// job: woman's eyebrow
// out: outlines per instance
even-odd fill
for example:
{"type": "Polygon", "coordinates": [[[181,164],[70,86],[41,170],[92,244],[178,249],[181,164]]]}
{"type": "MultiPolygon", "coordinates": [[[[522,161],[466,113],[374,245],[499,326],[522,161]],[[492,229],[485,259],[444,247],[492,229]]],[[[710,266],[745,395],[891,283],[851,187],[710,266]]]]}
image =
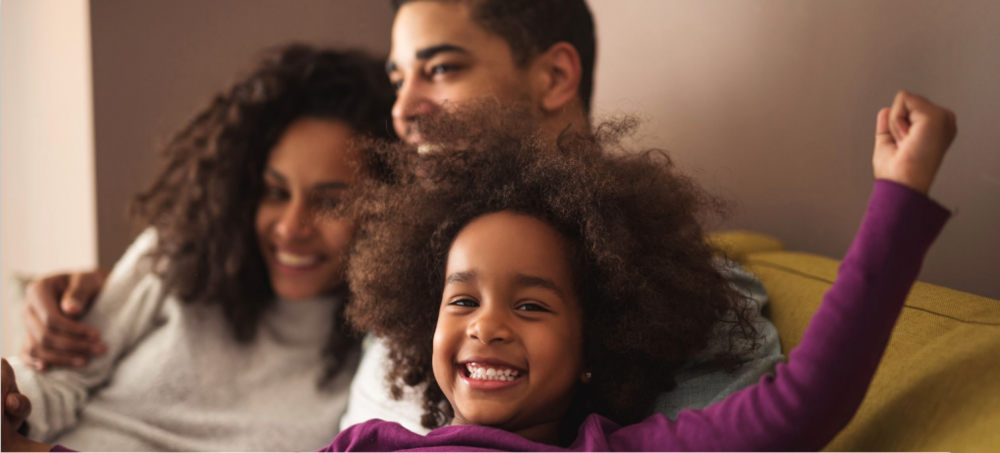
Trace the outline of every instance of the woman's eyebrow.
{"type": "Polygon", "coordinates": [[[465,271],[454,273],[448,276],[445,283],[446,286],[452,284],[461,283],[465,283],[474,280],[477,276],[476,271],[465,271]]]}
{"type": "Polygon", "coordinates": [[[548,290],[554,293],[561,298],[565,298],[561,290],[557,287],[553,280],[547,278],[522,274],[519,273],[514,275],[513,279],[516,285],[520,287],[536,287],[548,290]]]}
{"type": "Polygon", "coordinates": [[[283,183],[287,183],[287,178],[276,170],[268,166],[265,170],[265,174],[270,176],[278,180],[283,183]]]}
{"type": "Polygon", "coordinates": [[[315,184],[313,187],[314,190],[344,189],[349,187],[348,183],[344,181],[328,181],[315,184]]]}

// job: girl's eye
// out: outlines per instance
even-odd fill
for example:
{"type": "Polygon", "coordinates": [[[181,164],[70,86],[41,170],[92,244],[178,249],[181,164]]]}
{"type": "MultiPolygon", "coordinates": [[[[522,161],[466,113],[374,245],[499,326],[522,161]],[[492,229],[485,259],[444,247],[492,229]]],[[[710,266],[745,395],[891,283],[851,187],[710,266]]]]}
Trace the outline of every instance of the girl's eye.
{"type": "Polygon", "coordinates": [[[535,303],[526,303],[518,306],[516,309],[521,311],[536,312],[547,312],[550,311],[540,305],[535,303]]]}
{"type": "Polygon", "coordinates": [[[476,301],[469,299],[459,299],[449,303],[449,305],[464,307],[476,307],[479,305],[476,301]]]}

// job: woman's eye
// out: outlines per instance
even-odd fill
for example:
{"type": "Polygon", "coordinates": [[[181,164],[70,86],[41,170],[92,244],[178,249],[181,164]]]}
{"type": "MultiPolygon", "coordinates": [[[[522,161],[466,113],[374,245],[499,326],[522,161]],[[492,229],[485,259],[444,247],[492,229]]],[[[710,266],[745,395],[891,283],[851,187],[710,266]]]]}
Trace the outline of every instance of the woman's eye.
{"type": "Polygon", "coordinates": [[[332,210],[338,207],[340,203],[340,199],[336,198],[326,197],[322,197],[315,200],[314,201],[316,208],[322,211],[328,210],[332,210]]]}
{"type": "Polygon", "coordinates": [[[479,305],[476,301],[469,299],[459,299],[449,303],[449,305],[464,307],[476,307],[479,305]]]}
{"type": "Polygon", "coordinates": [[[397,80],[399,81],[391,81],[392,84],[395,90],[397,91],[401,90],[403,85],[403,81],[401,80],[397,80]]]}
{"type": "Polygon", "coordinates": [[[516,309],[521,311],[538,312],[548,312],[549,310],[538,304],[534,303],[524,303],[526,304],[519,305],[516,309]]]}
{"type": "Polygon", "coordinates": [[[265,187],[263,195],[263,198],[270,200],[278,200],[287,198],[287,192],[283,189],[275,187],[265,187]]]}

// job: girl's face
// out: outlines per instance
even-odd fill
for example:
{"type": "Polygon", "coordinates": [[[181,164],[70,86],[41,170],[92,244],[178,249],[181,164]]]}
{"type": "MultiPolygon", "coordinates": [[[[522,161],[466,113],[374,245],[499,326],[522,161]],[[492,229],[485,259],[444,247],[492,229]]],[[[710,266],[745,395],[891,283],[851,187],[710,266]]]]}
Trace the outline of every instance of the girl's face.
{"type": "Polygon", "coordinates": [[[256,216],[256,230],[273,289],[280,298],[298,300],[314,297],[343,283],[342,271],[343,259],[354,231],[354,225],[346,220],[325,218],[320,222],[316,217],[321,208],[332,207],[337,203],[343,191],[355,181],[357,168],[353,163],[357,155],[347,145],[354,132],[346,125],[338,121],[304,118],[291,123],[271,151],[263,176],[265,187],[256,216]]]}
{"type": "Polygon", "coordinates": [[[505,211],[482,216],[467,225],[457,236],[449,252],[444,291],[434,338],[433,368],[436,379],[455,411],[454,423],[496,426],[539,442],[554,443],[557,439],[558,427],[570,404],[577,383],[585,382],[582,349],[582,311],[574,291],[566,241],[561,234],[545,223],[532,217],[505,211]]]}

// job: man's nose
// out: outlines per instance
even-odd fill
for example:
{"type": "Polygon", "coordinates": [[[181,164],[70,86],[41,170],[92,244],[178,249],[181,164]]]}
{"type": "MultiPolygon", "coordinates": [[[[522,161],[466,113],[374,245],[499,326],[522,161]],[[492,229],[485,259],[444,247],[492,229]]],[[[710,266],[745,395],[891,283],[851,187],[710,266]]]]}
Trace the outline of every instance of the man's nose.
{"type": "Polygon", "coordinates": [[[428,115],[434,112],[436,106],[428,94],[428,86],[418,78],[413,78],[403,83],[397,93],[397,97],[392,110],[393,123],[397,133],[401,138],[405,139],[412,125],[419,117],[428,115]]]}

